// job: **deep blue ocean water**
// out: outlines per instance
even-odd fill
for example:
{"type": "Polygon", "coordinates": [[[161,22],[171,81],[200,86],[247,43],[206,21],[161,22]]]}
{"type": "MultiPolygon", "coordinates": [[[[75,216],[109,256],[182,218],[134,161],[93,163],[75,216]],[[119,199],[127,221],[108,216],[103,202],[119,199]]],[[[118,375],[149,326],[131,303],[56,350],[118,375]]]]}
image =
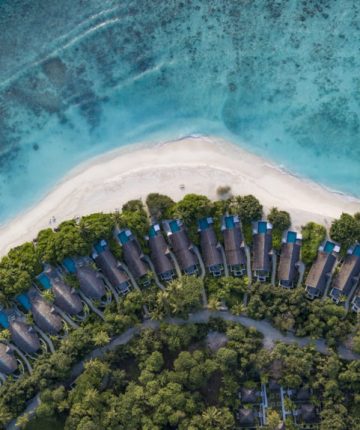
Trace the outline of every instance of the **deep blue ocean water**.
{"type": "Polygon", "coordinates": [[[360,196],[360,2],[353,0],[172,0],[0,0],[0,223],[37,201],[74,166],[92,156],[129,143],[172,139],[195,133],[221,136],[271,160],[298,174],[340,191],[360,196]]]}

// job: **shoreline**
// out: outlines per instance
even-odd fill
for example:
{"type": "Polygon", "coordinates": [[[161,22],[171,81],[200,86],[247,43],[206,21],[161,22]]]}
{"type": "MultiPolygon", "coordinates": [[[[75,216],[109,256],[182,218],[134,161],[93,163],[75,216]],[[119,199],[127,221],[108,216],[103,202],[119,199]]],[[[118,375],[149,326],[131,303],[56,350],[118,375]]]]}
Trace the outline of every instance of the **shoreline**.
{"type": "Polygon", "coordinates": [[[64,220],[96,212],[111,212],[121,208],[124,203],[131,199],[140,198],[144,199],[151,191],[169,195],[175,200],[181,199],[185,194],[192,193],[204,194],[214,201],[217,197],[216,193],[217,187],[228,185],[234,195],[254,194],[263,205],[265,212],[274,206],[289,212],[295,229],[309,221],[314,221],[329,227],[332,219],[340,216],[342,212],[354,213],[360,211],[360,199],[330,190],[308,179],[299,177],[274,164],[235,145],[220,138],[195,135],[155,144],[143,143],[124,146],[88,160],[76,167],[67,175],[37,203],[0,227],[0,256],[5,255],[11,248],[36,237],[39,230],[50,227],[54,227],[64,220]],[[56,217],[56,222],[49,224],[52,217],[56,217]]]}

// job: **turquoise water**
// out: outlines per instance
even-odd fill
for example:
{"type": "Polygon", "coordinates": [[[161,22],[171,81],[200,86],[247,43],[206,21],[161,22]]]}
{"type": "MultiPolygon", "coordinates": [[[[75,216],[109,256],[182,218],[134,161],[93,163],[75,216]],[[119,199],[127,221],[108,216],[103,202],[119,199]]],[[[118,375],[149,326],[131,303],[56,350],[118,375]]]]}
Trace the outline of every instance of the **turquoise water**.
{"type": "Polygon", "coordinates": [[[177,220],[173,220],[169,222],[169,226],[172,233],[176,233],[176,232],[180,231],[180,228],[178,224],[177,220]]]}
{"type": "Polygon", "coordinates": [[[263,222],[261,221],[259,222],[258,223],[258,233],[263,234],[267,233],[267,222],[263,222]]]}
{"type": "Polygon", "coordinates": [[[118,238],[120,242],[122,245],[126,244],[129,240],[130,239],[129,236],[128,236],[126,231],[122,231],[118,234],[118,238]]]}
{"type": "Polygon", "coordinates": [[[274,161],[291,171],[347,193],[360,195],[360,85],[358,48],[360,44],[360,3],[354,0],[242,0],[126,0],[64,0],[53,2],[42,0],[1,0],[0,8],[0,41],[0,223],[37,201],[74,166],[92,156],[123,145],[141,141],[169,140],[192,134],[204,134],[221,136],[274,161]]]}
{"type": "Polygon", "coordinates": [[[356,245],[353,252],[353,255],[358,256],[360,257],[360,245],[356,245]]]}
{"type": "Polygon", "coordinates": [[[62,263],[65,267],[68,272],[73,274],[77,271],[75,263],[73,259],[69,257],[68,257],[64,259],[62,263]]]}
{"type": "Polygon", "coordinates": [[[51,282],[48,276],[44,274],[40,274],[37,278],[38,280],[45,289],[51,289],[51,282]]]}
{"type": "Polygon", "coordinates": [[[9,322],[7,317],[5,313],[0,311],[0,326],[3,328],[8,328],[9,326],[9,322]]]}
{"type": "Polygon", "coordinates": [[[233,229],[235,227],[234,218],[231,216],[226,216],[225,219],[225,227],[228,229],[233,229]]]}
{"type": "Polygon", "coordinates": [[[201,230],[205,230],[210,227],[209,226],[208,220],[207,218],[203,218],[198,221],[198,225],[200,229],[201,230]]]}
{"type": "Polygon", "coordinates": [[[289,231],[287,234],[287,243],[295,243],[297,238],[297,233],[295,232],[289,231]]]}
{"type": "Polygon", "coordinates": [[[17,296],[16,299],[24,308],[26,310],[30,310],[31,308],[31,304],[27,295],[25,294],[21,294],[17,296]]]}
{"type": "Polygon", "coordinates": [[[328,241],[325,244],[324,248],[324,252],[331,253],[333,250],[335,246],[336,245],[332,242],[328,241]]]}

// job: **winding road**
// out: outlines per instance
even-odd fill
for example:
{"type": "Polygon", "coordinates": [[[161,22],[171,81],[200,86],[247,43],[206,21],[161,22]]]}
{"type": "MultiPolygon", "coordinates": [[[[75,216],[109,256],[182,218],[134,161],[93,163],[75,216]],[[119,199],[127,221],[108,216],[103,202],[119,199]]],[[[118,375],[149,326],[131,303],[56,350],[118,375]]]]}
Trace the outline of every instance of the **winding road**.
{"type": "MultiPolygon", "coordinates": [[[[314,340],[309,337],[298,337],[290,333],[284,334],[274,327],[266,320],[257,320],[244,316],[236,316],[227,311],[217,311],[204,310],[190,314],[187,320],[176,318],[168,318],[163,321],[169,324],[182,325],[192,323],[207,323],[209,319],[214,317],[237,323],[249,328],[252,327],[264,335],[263,346],[269,350],[277,340],[289,344],[296,344],[303,347],[312,343],[318,352],[325,354],[329,354],[330,352],[323,339],[314,340]]],[[[72,368],[70,377],[66,384],[67,386],[71,385],[84,370],[84,363],[92,359],[100,358],[107,352],[115,349],[119,346],[127,344],[136,335],[145,329],[152,329],[157,330],[160,326],[161,322],[151,320],[147,320],[135,327],[130,328],[120,335],[116,337],[108,344],[102,347],[96,348],[72,368]]],[[[337,350],[340,357],[345,360],[360,360],[360,355],[355,353],[345,346],[341,344],[337,350]]],[[[38,393],[28,404],[26,409],[22,415],[29,414],[30,417],[34,415],[36,409],[40,402],[40,396],[38,393]]],[[[16,430],[20,428],[16,426],[16,419],[7,424],[6,430],[16,430]]]]}

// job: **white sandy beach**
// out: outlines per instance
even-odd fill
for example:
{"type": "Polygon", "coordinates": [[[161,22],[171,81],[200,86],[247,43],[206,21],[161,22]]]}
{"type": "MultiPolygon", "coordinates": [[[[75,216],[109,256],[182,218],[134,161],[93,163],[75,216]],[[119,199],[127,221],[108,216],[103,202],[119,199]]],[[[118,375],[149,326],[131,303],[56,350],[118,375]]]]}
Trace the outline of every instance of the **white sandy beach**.
{"type": "Polygon", "coordinates": [[[40,229],[50,227],[49,220],[53,217],[57,218],[52,227],[64,220],[95,212],[107,212],[121,209],[122,204],[131,199],[138,198],[144,199],[151,191],[166,194],[177,200],[189,193],[202,193],[215,200],[218,186],[229,185],[233,194],[254,194],[262,203],[266,211],[273,206],[289,211],[292,217],[294,227],[298,228],[308,221],[313,220],[328,226],[332,218],[338,217],[342,212],[354,213],[360,210],[360,200],[332,192],[312,182],[295,177],[270,164],[265,160],[220,139],[204,137],[191,137],[184,139],[150,147],[140,147],[119,149],[95,158],[79,166],[66,177],[36,205],[0,228],[0,255],[4,255],[9,249],[35,237],[40,229]]]}

